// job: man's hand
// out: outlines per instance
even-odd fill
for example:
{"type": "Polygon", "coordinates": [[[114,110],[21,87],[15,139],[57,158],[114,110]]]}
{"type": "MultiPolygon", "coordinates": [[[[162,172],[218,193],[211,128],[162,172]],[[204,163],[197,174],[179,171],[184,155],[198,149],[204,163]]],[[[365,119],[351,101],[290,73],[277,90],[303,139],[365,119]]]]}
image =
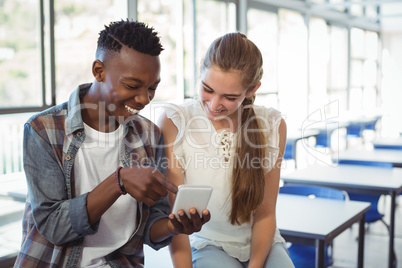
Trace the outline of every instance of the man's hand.
{"type": "Polygon", "coordinates": [[[171,182],[160,172],[154,167],[148,166],[132,166],[130,167],[125,167],[120,170],[120,176],[122,179],[125,190],[134,198],[139,202],[143,202],[149,206],[153,206],[162,196],[166,196],[169,191],[173,193],[177,193],[177,187],[171,182]]]}
{"type": "Polygon", "coordinates": [[[169,217],[168,227],[171,233],[175,235],[178,234],[185,234],[189,235],[195,232],[199,232],[204,224],[210,220],[210,214],[209,210],[205,209],[202,212],[202,219],[199,214],[194,207],[189,210],[191,218],[190,220],[182,209],[178,211],[179,219],[176,218],[174,214],[170,214],[169,217]]]}

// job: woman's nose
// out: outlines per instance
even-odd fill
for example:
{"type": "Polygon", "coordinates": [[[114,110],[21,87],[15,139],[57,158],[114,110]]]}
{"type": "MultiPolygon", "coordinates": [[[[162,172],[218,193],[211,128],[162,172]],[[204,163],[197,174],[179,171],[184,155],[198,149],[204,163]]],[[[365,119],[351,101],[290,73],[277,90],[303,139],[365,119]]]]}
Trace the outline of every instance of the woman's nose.
{"type": "Polygon", "coordinates": [[[217,111],[220,104],[219,97],[217,96],[213,96],[215,97],[211,98],[210,102],[210,106],[212,110],[217,111]]]}

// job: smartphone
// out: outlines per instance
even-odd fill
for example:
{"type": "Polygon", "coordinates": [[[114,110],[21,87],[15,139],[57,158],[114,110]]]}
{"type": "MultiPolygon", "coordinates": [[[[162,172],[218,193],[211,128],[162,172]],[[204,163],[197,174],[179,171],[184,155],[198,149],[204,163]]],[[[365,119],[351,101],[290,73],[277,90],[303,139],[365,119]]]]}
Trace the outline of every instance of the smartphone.
{"type": "Polygon", "coordinates": [[[179,185],[178,190],[173,207],[172,212],[177,218],[179,217],[177,213],[181,209],[183,209],[189,219],[191,217],[189,213],[189,210],[194,207],[202,218],[202,210],[207,208],[208,203],[212,193],[213,189],[211,186],[197,185],[179,185]]]}

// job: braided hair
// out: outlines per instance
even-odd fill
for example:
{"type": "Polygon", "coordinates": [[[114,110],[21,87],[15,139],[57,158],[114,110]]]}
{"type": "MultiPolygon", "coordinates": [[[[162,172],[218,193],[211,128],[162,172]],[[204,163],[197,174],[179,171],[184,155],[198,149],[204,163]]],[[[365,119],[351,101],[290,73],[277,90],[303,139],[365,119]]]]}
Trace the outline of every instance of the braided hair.
{"type": "MultiPolygon", "coordinates": [[[[238,33],[228,33],[212,42],[208,49],[201,66],[201,72],[212,67],[216,67],[223,71],[239,70],[241,74],[241,82],[244,89],[250,91],[254,89],[261,80],[263,73],[263,61],[261,53],[257,46],[243,34],[238,33]]],[[[260,168],[254,168],[249,165],[242,165],[235,161],[233,168],[231,187],[231,199],[232,205],[229,217],[232,224],[239,224],[250,221],[251,215],[263,201],[265,181],[264,176],[264,171],[260,168]]],[[[246,133],[247,129],[261,129],[261,125],[254,111],[253,106],[255,95],[244,99],[241,106],[242,112],[236,147],[236,152],[237,160],[242,161],[245,159],[264,159],[266,152],[266,142],[264,133],[261,131],[246,133]]]]}

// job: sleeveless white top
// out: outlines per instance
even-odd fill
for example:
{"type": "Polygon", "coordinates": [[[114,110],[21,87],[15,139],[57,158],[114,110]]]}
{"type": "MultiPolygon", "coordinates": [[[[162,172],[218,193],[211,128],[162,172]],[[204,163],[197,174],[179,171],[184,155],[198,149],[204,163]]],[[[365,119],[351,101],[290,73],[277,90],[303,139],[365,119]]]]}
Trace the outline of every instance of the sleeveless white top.
{"type": "MultiPolygon", "coordinates": [[[[201,231],[190,236],[190,242],[192,247],[199,249],[208,245],[214,245],[223,248],[227,254],[238,259],[243,262],[250,259],[250,246],[253,221],[239,225],[231,225],[229,218],[231,207],[231,177],[234,160],[243,165],[251,164],[248,160],[240,160],[235,157],[235,141],[237,134],[225,130],[217,132],[212,123],[207,117],[200,100],[192,100],[181,105],[170,104],[164,107],[167,117],[171,119],[177,128],[178,132],[173,149],[174,154],[185,171],[185,184],[200,185],[211,185],[213,190],[208,207],[211,214],[211,220],[203,226],[201,231]]],[[[281,119],[281,113],[275,109],[259,106],[254,106],[255,113],[262,124],[262,128],[267,139],[267,155],[261,165],[265,172],[269,172],[277,160],[279,149],[279,136],[278,129],[281,119]]],[[[272,243],[285,242],[277,229],[272,243]]],[[[254,165],[259,164],[254,161],[254,165]]]]}

